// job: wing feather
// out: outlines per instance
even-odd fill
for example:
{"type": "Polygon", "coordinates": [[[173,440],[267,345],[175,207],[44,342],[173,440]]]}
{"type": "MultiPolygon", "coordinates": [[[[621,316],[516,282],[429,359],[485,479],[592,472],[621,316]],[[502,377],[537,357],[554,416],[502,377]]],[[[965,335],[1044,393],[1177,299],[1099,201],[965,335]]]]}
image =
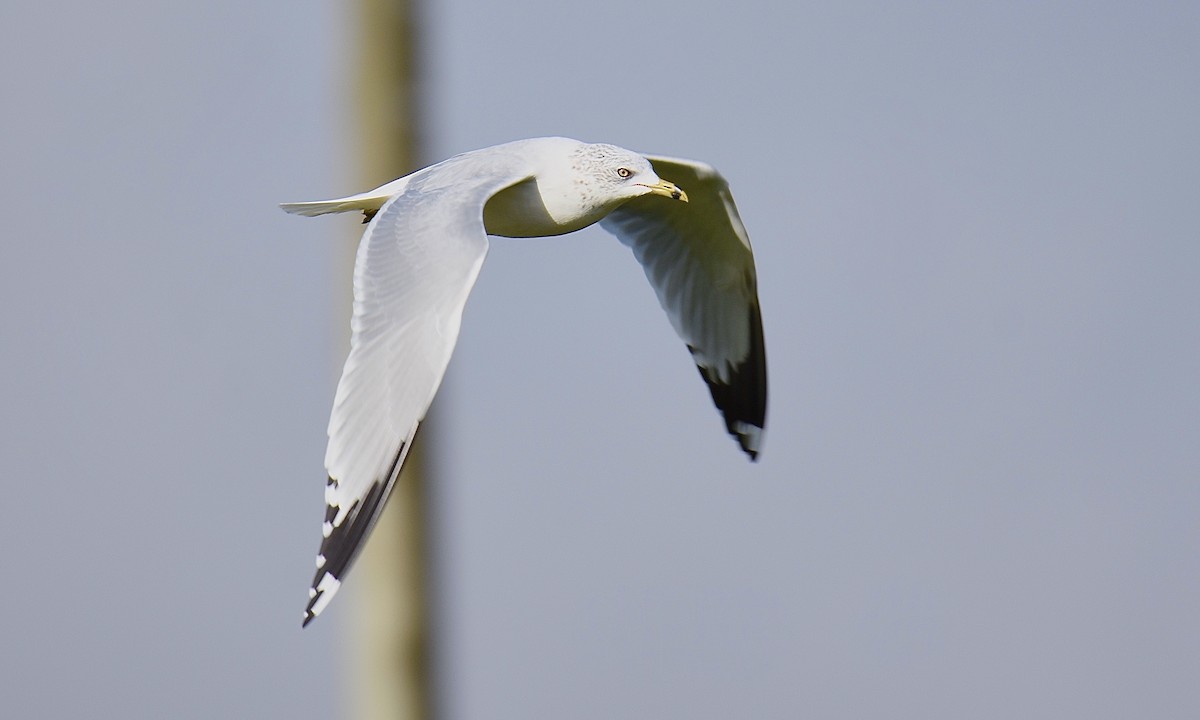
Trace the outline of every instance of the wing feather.
{"type": "Polygon", "coordinates": [[[323,536],[304,622],[305,626],[326,607],[363,545],[396,483],[421,423],[442,380],[455,345],[465,304],[489,248],[483,224],[483,207],[492,194],[528,178],[529,173],[504,162],[489,173],[461,171],[453,159],[410,176],[399,194],[387,200],[370,222],[361,240],[355,264],[351,348],[338,386],[328,429],[326,513],[322,526],[323,536]]]}
{"type": "Polygon", "coordinates": [[[644,270],[675,331],[687,345],[729,430],[752,460],[757,458],[765,425],[767,386],[765,351],[752,248],[725,179],[712,167],[693,161],[647,156],[659,177],[676,183],[688,193],[688,203],[671,202],[653,195],[630,200],[599,223],[630,247],[644,270]]]}

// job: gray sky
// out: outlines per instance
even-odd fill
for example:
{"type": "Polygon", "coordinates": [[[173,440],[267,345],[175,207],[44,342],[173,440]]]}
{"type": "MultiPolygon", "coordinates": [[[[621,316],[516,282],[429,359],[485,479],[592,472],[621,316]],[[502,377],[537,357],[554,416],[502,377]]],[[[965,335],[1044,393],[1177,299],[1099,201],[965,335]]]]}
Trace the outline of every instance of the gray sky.
{"type": "MultiPolygon", "coordinates": [[[[1200,10],[1183,3],[842,3],[835,9],[740,3],[490,3],[450,0],[426,11],[428,159],[520,137],[561,134],[711,162],[729,178],[757,253],[772,392],[763,456],[752,466],[735,447],[629,251],[598,229],[554,240],[496,240],[467,311],[457,354],[435,411],[443,702],[449,717],[935,718],[1194,717],[1200,710],[1200,382],[1200,77],[1200,10]]],[[[348,598],[302,633],[298,627],[321,515],[323,436],[336,370],[336,260],[355,220],[288,218],[274,204],[351,192],[345,142],[347,33],[339,4],[221,2],[21,5],[0,9],[5,114],[0,173],[9,229],[0,265],[0,454],[9,464],[0,689],[12,717],[337,717],[348,598]]]]}

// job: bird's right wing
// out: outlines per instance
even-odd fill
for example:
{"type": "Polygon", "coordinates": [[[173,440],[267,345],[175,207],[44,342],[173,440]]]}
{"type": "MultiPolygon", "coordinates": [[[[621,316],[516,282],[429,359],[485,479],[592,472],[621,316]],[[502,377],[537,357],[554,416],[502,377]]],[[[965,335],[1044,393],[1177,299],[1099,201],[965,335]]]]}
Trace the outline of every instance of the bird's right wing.
{"type": "Polygon", "coordinates": [[[440,384],[455,345],[466,301],[489,247],[483,224],[483,205],[496,192],[529,177],[517,172],[458,177],[452,164],[411,176],[402,193],[387,200],[367,228],[360,244],[355,265],[351,348],[338,387],[328,430],[329,440],[325,462],[329,478],[325,493],[327,508],[317,565],[303,624],[307,624],[326,607],[362,546],[394,486],[418,428],[440,384]]]}

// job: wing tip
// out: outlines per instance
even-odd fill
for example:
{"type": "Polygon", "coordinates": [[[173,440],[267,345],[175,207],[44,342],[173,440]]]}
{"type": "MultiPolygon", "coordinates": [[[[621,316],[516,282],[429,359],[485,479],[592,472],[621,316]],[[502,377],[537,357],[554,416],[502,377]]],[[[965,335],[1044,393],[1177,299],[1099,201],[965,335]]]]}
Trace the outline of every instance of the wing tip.
{"type": "Polygon", "coordinates": [[[402,469],[420,424],[415,423],[407,438],[400,443],[386,475],[372,484],[363,496],[354,500],[344,514],[341,507],[344,501],[336,496],[340,482],[330,475],[325,492],[326,512],[322,527],[322,542],[316,560],[316,573],[309,591],[309,600],[305,610],[302,627],[307,627],[328,605],[340,587],[341,582],[357,557],[380,514],[402,469]]]}
{"type": "Polygon", "coordinates": [[[741,448],[747,455],[752,462],[758,462],[760,452],[763,430],[763,426],[735,420],[729,423],[729,432],[738,442],[741,448]]]}
{"type": "Polygon", "coordinates": [[[753,462],[758,462],[765,427],[767,398],[765,352],[763,348],[760,329],[755,336],[755,350],[747,359],[731,368],[727,378],[723,379],[711,369],[701,365],[696,366],[709,389],[714,403],[723,416],[727,430],[753,462]]]}
{"type": "MultiPolygon", "coordinates": [[[[340,587],[341,583],[331,572],[319,570],[309,591],[309,600],[304,612],[302,627],[307,627],[328,605],[340,587]]],[[[319,555],[318,563],[323,565],[322,559],[319,555]]]]}
{"type": "Polygon", "coordinates": [[[709,388],[712,400],[724,418],[726,429],[752,461],[757,462],[760,452],[765,425],[766,405],[765,368],[761,362],[755,365],[756,370],[748,371],[746,364],[736,367],[728,380],[724,381],[704,366],[698,366],[698,370],[709,388]]]}

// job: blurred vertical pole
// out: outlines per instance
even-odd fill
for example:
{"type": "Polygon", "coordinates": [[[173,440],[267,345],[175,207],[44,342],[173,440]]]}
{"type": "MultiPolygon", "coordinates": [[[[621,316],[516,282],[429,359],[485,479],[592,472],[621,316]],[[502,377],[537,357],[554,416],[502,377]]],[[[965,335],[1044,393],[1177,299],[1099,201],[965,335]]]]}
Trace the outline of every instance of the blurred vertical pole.
{"type": "MultiPolygon", "coordinates": [[[[388,505],[357,563],[352,623],[352,652],[349,707],[353,718],[364,720],[428,720],[432,714],[426,602],[427,561],[422,446],[429,443],[428,428],[413,449],[388,505]]],[[[350,66],[355,105],[356,174],[363,188],[371,188],[416,169],[418,140],[417,85],[418,57],[415,0],[357,0],[352,28],[357,56],[350,66]]],[[[353,264],[353,245],[348,262],[353,264]]]]}

